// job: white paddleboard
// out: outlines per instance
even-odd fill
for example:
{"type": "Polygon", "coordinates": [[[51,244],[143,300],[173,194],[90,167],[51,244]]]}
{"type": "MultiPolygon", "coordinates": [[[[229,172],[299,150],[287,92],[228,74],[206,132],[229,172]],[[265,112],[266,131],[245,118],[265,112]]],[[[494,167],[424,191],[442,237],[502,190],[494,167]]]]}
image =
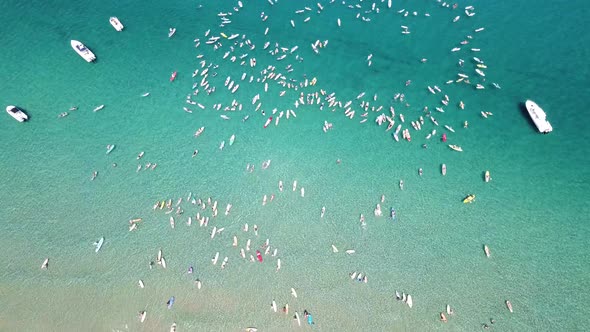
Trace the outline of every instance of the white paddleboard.
{"type": "Polygon", "coordinates": [[[96,248],[95,247],[95,252],[98,252],[101,248],[104,242],[104,237],[102,237],[98,240],[100,241],[95,242],[94,244],[96,248]]]}

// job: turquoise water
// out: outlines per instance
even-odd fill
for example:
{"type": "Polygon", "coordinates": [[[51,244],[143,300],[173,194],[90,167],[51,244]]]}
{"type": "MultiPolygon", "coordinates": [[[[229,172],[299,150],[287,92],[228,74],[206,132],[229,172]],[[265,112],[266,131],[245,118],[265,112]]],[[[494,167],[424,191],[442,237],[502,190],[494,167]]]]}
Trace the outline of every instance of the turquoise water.
{"type": "MultiPolygon", "coordinates": [[[[582,331],[589,322],[586,305],[589,294],[588,205],[589,162],[583,97],[590,93],[588,57],[590,37],[583,29],[589,6],[583,1],[548,4],[519,1],[507,4],[473,1],[476,15],[469,18],[460,10],[444,9],[435,1],[377,3],[381,13],[365,13],[371,23],[354,19],[359,10],[321,0],[324,10],[318,15],[316,1],[247,2],[223,29],[216,13],[230,11],[237,3],[143,1],[80,3],[4,1],[0,5],[0,13],[15,24],[4,26],[0,94],[2,105],[16,104],[26,109],[32,120],[22,125],[4,114],[0,123],[2,221],[0,225],[0,295],[0,331],[165,330],[175,321],[179,331],[237,331],[252,325],[263,331],[299,330],[290,317],[298,310],[305,330],[309,329],[301,312],[307,308],[316,322],[312,329],[394,331],[477,330],[494,317],[494,328],[506,331],[582,331]],[[395,141],[374,123],[377,112],[369,112],[367,123],[360,124],[359,94],[365,90],[365,102],[404,114],[413,142],[395,141]],[[240,33],[256,45],[256,49],[237,48],[232,54],[257,57],[256,69],[222,59],[232,42],[224,40],[218,51],[205,43],[208,28],[212,35],[240,33]],[[199,53],[218,75],[209,79],[218,90],[209,96],[202,89],[194,99],[207,107],[203,110],[183,102],[194,81],[190,74],[199,67],[199,53]],[[298,96],[322,90],[335,93],[339,101],[353,100],[354,119],[345,119],[343,109],[307,105],[293,108],[298,96]],[[256,79],[267,65],[298,82],[317,76],[317,85],[279,95],[284,88],[269,83],[268,93],[256,79]],[[414,131],[408,123],[421,115],[424,106],[440,106],[441,95],[428,93],[426,86],[438,85],[452,100],[444,113],[433,112],[441,127],[426,121],[422,131],[414,131]],[[555,129],[550,135],[539,135],[519,104],[530,97],[543,107],[555,129]],[[212,214],[184,201],[191,191],[197,198],[218,200],[219,215],[205,227],[185,225],[188,216],[212,214]],[[486,90],[476,90],[467,85],[443,84],[462,70],[479,83],[470,58],[475,55],[486,62],[486,90]],[[253,252],[269,239],[278,256],[265,255],[263,264],[243,260],[232,244],[233,234],[238,236],[240,249],[251,238],[253,252]],[[433,128],[441,135],[445,123],[455,128],[448,141],[463,147],[464,153],[453,152],[437,139],[424,139],[433,128]],[[97,54],[97,64],[86,64],[69,46],[70,39],[81,40],[97,54]],[[183,216],[151,210],[154,201],[182,198],[183,216]],[[297,116],[262,129],[272,109],[295,109],[297,116]],[[299,50],[279,62],[262,49],[265,42],[299,50]],[[225,112],[232,120],[222,120],[212,104],[229,105],[234,98],[244,106],[241,112],[225,112]],[[399,221],[373,217],[372,211],[384,194],[383,215],[395,206],[399,221]],[[467,48],[478,47],[482,52],[449,52],[470,34],[474,36],[467,48]],[[412,310],[394,298],[395,290],[412,294],[414,303],[412,310]],[[169,268],[148,267],[161,247],[169,268]],[[445,325],[437,317],[448,302],[456,312],[445,325]],[[127,29],[119,34],[107,23],[110,15],[118,16],[127,29]],[[137,154],[146,151],[140,164],[157,163],[157,169],[136,172],[137,154]],[[233,95],[222,85],[228,75],[241,86],[233,95]],[[368,284],[352,281],[347,275],[356,270],[368,276],[368,284]],[[289,316],[268,309],[274,298],[279,308],[289,302],[289,316]],[[316,55],[309,45],[317,40],[330,42],[316,55]],[[219,152],[218,145],[235,133],[236,143],[219,152]],[[129,218],[144,218],[136,231],[128,232],[129,218]],[[250,101],[260,92],[264,117],[250,101]],[[391,98],[398,92],[405,93],[409,108],[391,98]],[[240,230],[245,223],[258,226],[260,235],[240,230]],[[75,104],[80,108],[61,120],[56,116],[75,104]],[[305,189],[305,198],[290,189],[294,180],[305,189]],[[478,195],[473,205],[460,203],[469,192],[478,195]],[[105,236],[102,251],[95,253],[92,243],[105,236]],[[213,226],[226,229],[212,240],[209,235],[213,226]],[[404,17],[395,12],[403,8],[421,15],[404,17]],[[335,127],[326,133],[320,129],[325,119],[335,127]],[[273,194],[276,199],[263,207],[262,196],[273,194]],[[169,296],[177,297],[173,309],[165,308],[169,296]],[[146,309],[147,320],[142,325],[136,315],[146,309]],[[483,171],[490,170],[493,180],[484,184],[483,171]],[[38,269],[46,257],[50,258],[49,270],[38,269]],[[490,246],[492,257],[484,257],[482,244],[490,246]],[[117,144],[112,154],[105,155],[106,144],[117,144]],[[166,38],[170,26],[178,28],[174,38],[166,38]],[[411,34],[401,35],[399,25],[409,26],[411,34]],[[486,120],[479,115],[482,109],[495,114],[486,120]],[[504,300],[512,301],[514,314],[507,312],[504,300]],[[204,134],[194,139],[193,132],[206,125],[204,134]],[[214,267],[209,260],[220,251],[219,263],[214,267]],[[230,259],[224,271],[218,266],[226,255],[230,259]],[[303,14],[294,13],[307,5],[314,10],[303,14]],[[440,164],[447,164],[447,176],[440,176],[440,164]],[[360,227],[359,214],[366,216],[367,227],[360,227]],[[243,71],[255,82],[239,81],[243,71]],[[229,216],[223,215],[228,202],[234,205],[229,216]],[[167,221],[172,214],[177,220],[173,230],[167,221]],[[270,158],[271,166],[264,171],[260,164],[270,158]],[[204,284],[199,291],[193,282],[198,277],[204,284]],[[173,84],[168,79],[172,71],[179,71],[173,84]],[[284,181],[285,192],[278,192],[278,180],[284,181]],[[458,57],[466,60],[463,70],[457,66],[458,57]],[[260,20],[261,10],[270,16],[265,23],[260,20]],[[255,164],[254,173],[245,172],[247,164],[255,164]],[[500,83],[502,90],[490,88],[490,82],[500,83]],[[282,268],[276,273],[276,259],[281,258],[282,268]],[[328,208],[324,219],[320,218],[321,206],[328,208]],[[107,105],[99,112],[91,112],[99,104],[107,105]],[[406,184],[402,192],[397,185],[401,178],[406,184]],[[89,181],[93,171],[98,171],[97,180],[89,181]],[[462,99],[466,110],[455,107],[462,99]],[[373,53],[372,67],[365,61],[373,53]],[[185,273],[193,265],[195,274],[185,273]]],[[[361,2],[361,16],[372,4],[361,2]]]]}

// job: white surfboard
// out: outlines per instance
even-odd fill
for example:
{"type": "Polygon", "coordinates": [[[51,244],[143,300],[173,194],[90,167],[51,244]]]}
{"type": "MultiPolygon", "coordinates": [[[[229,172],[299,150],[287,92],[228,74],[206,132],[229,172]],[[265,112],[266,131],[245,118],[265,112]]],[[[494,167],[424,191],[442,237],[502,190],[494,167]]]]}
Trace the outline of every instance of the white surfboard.
{"type": "Polygon", "coordinates": [[[47,269],[48,267],[49,258],[46,258],[43,262],[41,266],[41,269],[47,269]]]}
{"type": "Polygon", "coordinates": [[[101,248],[104,242],[104,237],[102,237],[98,240],[100,241],[95,242],[94,244],[96,248],[95,247],[95,252],[98,252],[101,248]]]}

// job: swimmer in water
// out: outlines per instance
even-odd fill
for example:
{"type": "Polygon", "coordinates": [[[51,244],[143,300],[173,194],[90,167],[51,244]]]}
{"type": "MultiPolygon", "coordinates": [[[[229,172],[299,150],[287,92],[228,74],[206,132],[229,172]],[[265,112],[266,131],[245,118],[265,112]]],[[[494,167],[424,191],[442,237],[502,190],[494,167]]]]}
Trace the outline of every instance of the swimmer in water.
{"type": "Polygon", "coordinates": [[[192,274],[193,272],[193,268],[194,267],[190,266],[187,273],[192,274]]]}

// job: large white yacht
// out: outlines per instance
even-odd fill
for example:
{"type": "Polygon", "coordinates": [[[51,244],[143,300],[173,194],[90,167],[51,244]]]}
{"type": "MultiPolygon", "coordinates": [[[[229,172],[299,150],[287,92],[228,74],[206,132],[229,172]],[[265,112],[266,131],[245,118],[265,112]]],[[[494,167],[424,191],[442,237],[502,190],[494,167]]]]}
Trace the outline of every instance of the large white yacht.
{"type": "Polygon", "coordinates": [[[83,58],[88,62],[91,62],[97,59],[93,52],[88,49],[85,45],[80,42],[76,40],[71,40],[71,45],[74,50],[83,58]]]}
{"type": "Polygon", "coordinates": [[[534,102],[528,99],[525,103],[526,108],[531,118],[540,132],[546,134],[552,132],[553,128],[546,118],[546,113],[534,102]]]}
{"type": "Polygon", "coordinates": [[[117,17],[110,17],[109,21],[112,26],[113,26],[116,31],[122,31],[124,28],[123,24],[121,23],[117,17]]]}
{"type": "Polygon", "coordinates": [[[24,122],[28,120],[28,115],[21,109],[13,105],[11,105],[6,107],[6,112],[19,122],[24,122]]]}

